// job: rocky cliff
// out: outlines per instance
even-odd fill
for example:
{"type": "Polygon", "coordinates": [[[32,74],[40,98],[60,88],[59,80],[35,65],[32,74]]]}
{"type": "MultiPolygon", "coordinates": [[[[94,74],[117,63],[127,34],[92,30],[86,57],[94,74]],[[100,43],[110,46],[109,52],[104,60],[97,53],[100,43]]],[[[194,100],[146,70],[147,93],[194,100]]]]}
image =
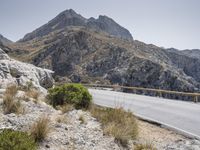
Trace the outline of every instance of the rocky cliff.
{"type": "Polygon", "coordinates": [[[0,84],[1,88],[4,88],[10,84],[17,84],[22,86],[26,86],[27,83],[31,82],[35,88],[39,89],[40,91],[44,92],[46,91],[45,88],[53,87],[52,86],[53,84],[52,71],[45,69],[40,68],[30,64],[20,62],[10,58],[1,48],[0,50],[0,84]]]}

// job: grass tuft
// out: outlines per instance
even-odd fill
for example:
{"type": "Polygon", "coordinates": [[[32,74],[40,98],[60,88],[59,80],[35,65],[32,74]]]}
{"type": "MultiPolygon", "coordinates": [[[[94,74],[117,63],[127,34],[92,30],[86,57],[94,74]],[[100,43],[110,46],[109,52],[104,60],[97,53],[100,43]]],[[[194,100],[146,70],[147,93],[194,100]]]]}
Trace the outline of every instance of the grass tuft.
{"type": "Polygon", "coordinates": [[[37,104],[40,94],[39,91],[35,89],[31,89],[27,91],[26,94],[27,96],[34,99],[37,104]]]}
{"type": "Polygon", "coordinates": [[[84,115],[80,115],[79,118],[79,120],[81,124],[85,124],[86,122],[84,115]]]}
{"type": "Polygon", "coordinates": [[[50,121],[48,117],[42,117],[37,121],[36,121],[31,128],[31,136],[34,138],[35,142],[40,142],[44,140],[48,135],[50,132],[50,127],[49,123],[50,121]]]}
{"type": "Polygon", "coordinates": [[[95,106],[93,106],[90,110],[92,115],[99,121],[102,123],[103,129],[105,134],[114,136],[116,141],[125,147],[128,146],[128,141],[136,139],[136,138],[138,134],[138,128],[137,121],[135,117],[131,112],[127,112],[121,108],[117,108],[113,109],[109,108],[102,108],[95,106]]]}
{"type": "Polygon", "coordinates": [[[17,93],[18,89],[19,88],[15,85],[11,85],[7,87],[5,93],[5,95],[10,95],[14,97],[17,93]]]}
{"type": "Polygon", "coordinates": [[[20,101],[19,100],[15,100],[16,97],[15,97],[17,93],[17,87],[18,86],[12,85],[8,87],[7,88],[3,97],[3,110],[5,114],[13,113],[20,114],[24,112],[24,110],[22,106],[20,101]]]}
{"type": "Polygon", "coordinates": [[[147,144],[138,144],[134,146],[133,150],[158,150],[152,145],[154,144],[149,144],[145,143],[147,144]]]}
{"type": "Polygon", "coordinates": [[[65,104],[61,106],[57,106],[56,108],[57,110],[61,110],[61,111],[63,114],[68,113],[68,112],[73,110],[74,108],[72,104],[66,104],[68,103],[65,104]]]}

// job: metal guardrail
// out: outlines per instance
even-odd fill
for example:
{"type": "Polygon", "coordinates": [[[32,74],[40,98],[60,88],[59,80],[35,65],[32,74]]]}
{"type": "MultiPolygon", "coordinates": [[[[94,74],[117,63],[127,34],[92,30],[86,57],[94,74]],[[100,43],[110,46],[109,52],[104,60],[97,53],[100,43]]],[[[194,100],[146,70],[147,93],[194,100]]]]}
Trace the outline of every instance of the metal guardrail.
{"type": "Polygon", "coordinates": [[[83,84],[84,86],[89,87],[94,87],[107,88],[111,88],[115,90],[116,89],[125,89],[130,90],[137,91],[137,90],[145,92],[153,92],[157,93],[161,98],[163,94],[172,94],[182,96],[188,96],[193,97],[193,101],[196,102],[198,102],[198,98],[200,97],[200,93],[183,92],[173,91],[168,90],[156,89],[147,88],[137,87],[120,86],[118,85],[109,85],[93,84],[83,84]]]}

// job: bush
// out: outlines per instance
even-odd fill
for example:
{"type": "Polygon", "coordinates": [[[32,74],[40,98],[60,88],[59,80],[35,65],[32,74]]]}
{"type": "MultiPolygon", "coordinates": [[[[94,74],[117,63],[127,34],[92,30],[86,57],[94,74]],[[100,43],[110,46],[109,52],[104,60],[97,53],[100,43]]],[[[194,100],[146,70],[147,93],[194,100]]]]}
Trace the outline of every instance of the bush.
{"type": "Polygon", "coordinates": [[[77,109],[82,108],[88,108],[90,105],[92,100],[92,96],[91,96],[86,88],[80,84],[66,84],[59,86],[49,89],[48,99],[50,100],[50,104],[54,106],[55,107],[59,105],[69,104],[73,104],[77,109]]]}
{"type": "Polygon", "coordinates": [[[5,129],[0,131],[0,150],[36,150],[37,146],[33,139],[32,140],[32,136],[31,138],[27,133],[18,131],[14,131],[10,129],[5,129]]]}
{"type": "Polygon", "coordinates": [[[99,121],[101,122],[103,127],[104,133],[110,135],[114,136],[116,141],[120,143],[124,147],[128,145],[128,141],[132,139],[136,139],[136,138],[138,134],[138,130],[137,121],[135,117],[131,112],[127,112],[121,108],[114,108],[116,109],[108,108],[102,108],[94,106],[91,109],[91,113],[93,117],[94,117],[99,121]]]}
{"type": "Polygon", "coordinates": [[[45,117],[41,117],[38,121],[37,120],[35,124],[33,124],[33,126],[31,128],[31,134],[33,138],[35,141],[36,142],[40,142],[44,140],[48,135],[50,131],[50,127],[49,122],[50,122],[49,118],[45,117]]]}

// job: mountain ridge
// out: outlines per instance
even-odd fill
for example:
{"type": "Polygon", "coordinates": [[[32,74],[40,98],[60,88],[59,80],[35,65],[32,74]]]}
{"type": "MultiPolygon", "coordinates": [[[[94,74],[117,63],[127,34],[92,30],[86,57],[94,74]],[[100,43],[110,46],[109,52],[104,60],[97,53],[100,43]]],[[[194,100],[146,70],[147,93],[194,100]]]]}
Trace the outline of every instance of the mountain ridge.
{"type": "Polygon", "coordinates": [[[46,24],[38,28],[32,32],[25,35],[24,38],[19,40],[18,42],[26,42],[35,38],[36,37],[41,37],[46,35],[56,30],[59,30],[69,26],[82,26],[88,28],[93,29],[96,31],[102,31],[107,33],[113,36],[124,39],[129,40],[133,40],[133,38],[129,31],[115,22],[114,20],[106,16],[104,16],[100,15],[99,18],[95,19],[94,17],[93,19],[91,18],[87,19],[82,16],[81,15],[76,13],[74,10],[70,9],[68,10],[66,10],[57,15],[55,18],[51,20],[46,24]]]}

